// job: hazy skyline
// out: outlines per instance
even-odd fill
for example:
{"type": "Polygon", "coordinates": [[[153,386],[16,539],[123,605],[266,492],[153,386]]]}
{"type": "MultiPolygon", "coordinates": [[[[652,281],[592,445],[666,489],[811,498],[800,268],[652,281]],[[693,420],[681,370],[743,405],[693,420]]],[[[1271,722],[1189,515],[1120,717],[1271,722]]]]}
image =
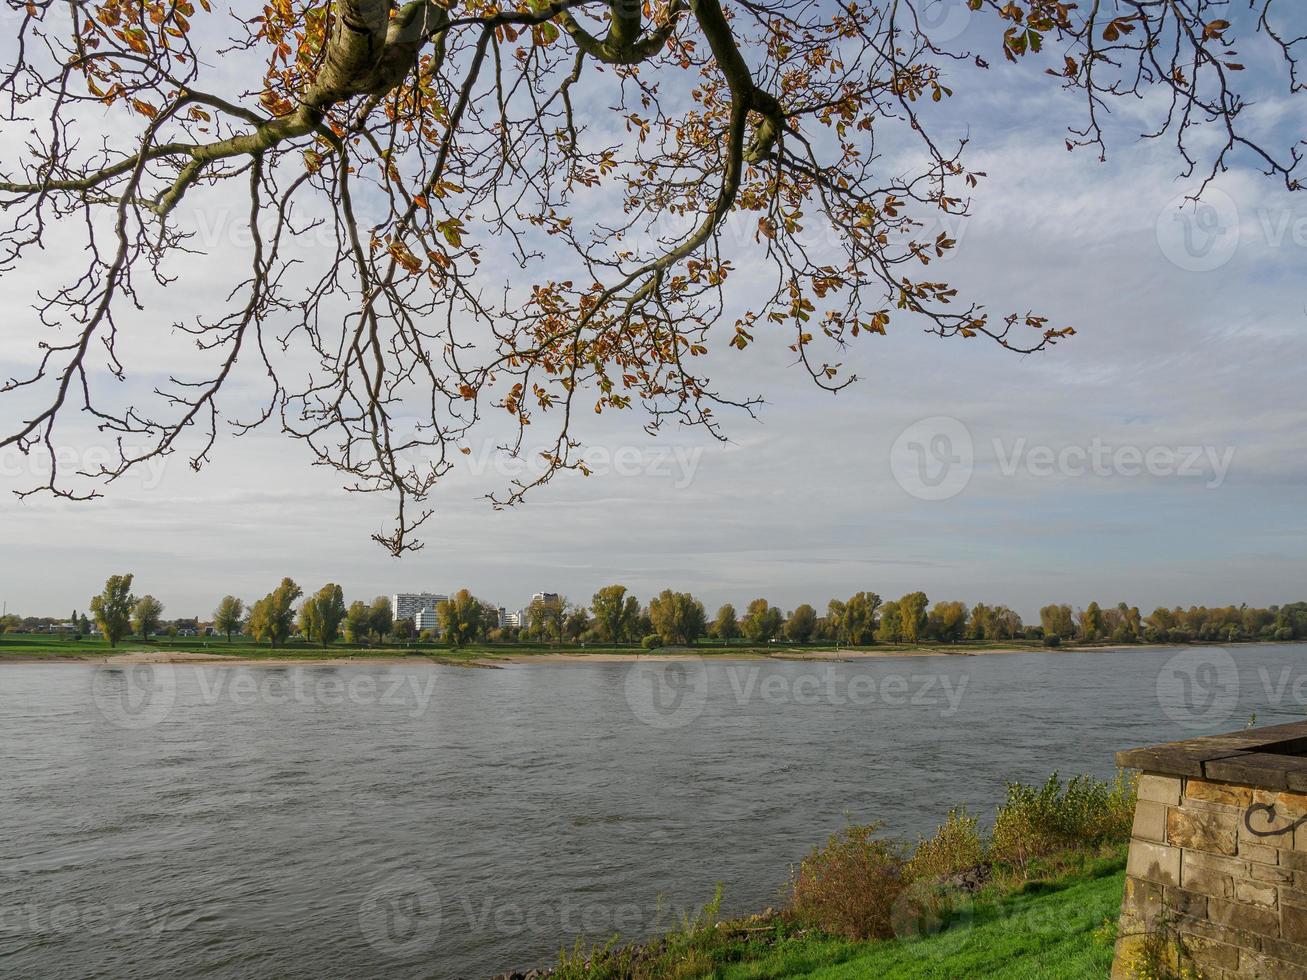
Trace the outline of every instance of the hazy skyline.
{"type": "MultiPolygon", "coordinates": [[[[1249,169],[1223,175],[1199,218],[1177,211],[1174,199],[1197,183],[1176,179],[1177,159],[1165,143],[1131,142],[1132,120],[1124,116],[1107,165],[1062,146],[1068,106],[1061,95],[1015,84],[1021,70],[998,65],[991,73],[1002,112],[967,103],[953,135],[970,135],[969,165],[988,174],[974,195],[974,217],[947,229],[961,244],[941,275],[985,300],[994,312],[1030,308],[1080,332],[1046,353],[1020,358],[984,341],[942,341],[899,319],[886,337],[861,337],[842,357],[860,382],[835,396],[818,391],[791,362],[787,336],[712,355],[719,386],[734,395],[765,395],[759,421],[724,415],[725,446],[694,429],[647,437],[638,412],[602,416],[579,434],[612,464],[592,477],[562,476],[512,511],[494,512],[481,495],[509,483],[481,442],[434,494],[422,552],[395,560],[368,539],[386,524],[390,500],[345,493],[333,474],[310,468],[304,447],[269,430],[241,439],[223,438],[202,473],[191,472],[182,453],[106,488],[107,499],[80,504],[43,497],[20,501],[8,492],[31,482],[30,463],[8,450],[0,456],[0,518],[5,526],[0,596],[12,613],[59,615],[82,608],[111,572],[135,572],[137,590],[159,596],[169,616],[208,615],[223,594],[259,597],[288,574],[307,589],[338,581],[348,597],[467,587],[485,599],[514,608],[542,589],[585,603],[599,586],[621,581],[643,600],[665,587],[690,590],[710,608],[763,595],[784,608],[868,589],[890,598],[920,588],[932,598],[1008,604],[1029,619],[1048,602],[1172,604],[1279,603],[1307,598],[1307,414],[1303,398],[1307,311],[1297,286],[1307,254],[1307,206],[1249,169]],[[968,482],[943,499],[923,499],[907,466],[966,460],[953,427],[937,442],[940,417],[964,425],[974,462],[968,482]]],[[[185,347],[168,338],[175,314],[204,304],[204,290],[168,290],[134,322],[143,352],[123,390],[148,390],[185,347]]],[[[11,289],[0,359],[4,378],[31,363],[38,331],[11,289]]],[[[1271,99],[1254,109],[1271,127],[1303,128],[1302,108],[1271,99]]],[[[742,304],[756,275],[745,245],[727,299],[742,304]]],[[[90,431],[65,450],[75,459],[104,448],[90,431]]]]}

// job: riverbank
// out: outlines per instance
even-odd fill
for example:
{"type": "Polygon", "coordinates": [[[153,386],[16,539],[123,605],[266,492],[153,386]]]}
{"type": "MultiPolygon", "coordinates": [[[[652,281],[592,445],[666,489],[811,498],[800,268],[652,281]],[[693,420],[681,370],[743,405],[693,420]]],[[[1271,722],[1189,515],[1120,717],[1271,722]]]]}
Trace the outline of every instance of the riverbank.
{"type": "Polygon", "coordinates": [[[1049,648],[1036,643],[991,645],[963,644],[944,646],[889,646],[869,648],[725,646],[666,647],[649,651],[636,648],[567,648],[477,645],[459,650],[429,645],[319,649],[297,644],[274,649],[246,643],[225,644],[221,641],[183,644],[172,641],[148,647],[126,643],[115,649],[100,641],[37,641],[7,637],[0,641],[0,665],[18,663],[124,665],[155,663],[228,666],[321,666],[353,663],[392,664],[428,663],[470,667],[493,667],[559,664],[710,661],[729,662],[772,661],[842,663],[899,658],[959,657],[1041,653],[1053,655],[1076,653],[1108,653],[1128,649],[1172,649],[1172,644],[1099,645],[1089,644],[1049,648]]]}
{"type": "Polygon", "coordinates": [[[901,918],[904,937],[891,940],[852,941],[791,925],[775,912],[740,920],[717,922],[705,921],[651,943],[602,954],[569,955],[558,966],[501,974],[493,980],[610,980],[620,977],[712,977],[716,980],[779,980],[784,977],[835,980],[984,977],[990,980],[1081,980],[1088,977],[1106,977],[1111,969],[1125,875],[1122,857],[1087,860],[1081,868],[1032,879],[1017,887],[988,889],[967,900],[947,924],[901,918]],[[688,969],[664,968],[664,957],[672,951],[688,969]]]}
{"type": "MultiPolygon", "coordinates": [[[[997,808],[992,831],[981,833],[978,820],[963,809],[953,809],[934,835],[911,844],[881,835],[879,824],[850,825],[791,869],[781,907],[743,918],[721,918],[722,888],[705,908],[665,934],[627,945],[577,943],[561,952],[554,966],[497,975],[493,980],[754,980],[797,977],[849,980],[866,977],[907,978],[981,976],[1019,978],[1076,978],[1108,975],[1113,961],[1128,841],[1137,797],[1135,777],[1121,771],[1112,783],[1081,776],[1064,784],[1054,775],[1041,786],[1008,785],[1007,800],[997,808]]],[[[1140,976],[1155,976],[1150,964],[1142,962],[1140,976]]]]}

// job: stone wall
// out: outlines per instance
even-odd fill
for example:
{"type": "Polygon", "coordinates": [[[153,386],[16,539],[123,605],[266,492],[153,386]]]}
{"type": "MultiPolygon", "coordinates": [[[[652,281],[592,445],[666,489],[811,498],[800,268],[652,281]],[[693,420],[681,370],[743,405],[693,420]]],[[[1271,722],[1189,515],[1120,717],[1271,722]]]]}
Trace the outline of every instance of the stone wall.
{"type": "Polygon", "coordinates": [[[1139,977],[1152,949],[1171,963],[1171,970],[1188,963],[1191,975],[1221,980],[1238,977],[1283,980],[1307,980],[1307,793],[1181,775],[1145,772],[1140,778],[1113,978],[1139,977]]]}

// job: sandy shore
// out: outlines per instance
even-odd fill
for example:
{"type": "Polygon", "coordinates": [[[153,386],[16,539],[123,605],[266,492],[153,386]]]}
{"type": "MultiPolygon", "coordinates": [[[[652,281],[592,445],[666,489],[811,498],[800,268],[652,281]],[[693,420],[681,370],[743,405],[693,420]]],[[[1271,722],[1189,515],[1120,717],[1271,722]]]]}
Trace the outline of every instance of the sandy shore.
{"type": "MultiPolygon", "coordinates": [[[[443,659],[440,650],[426,651],[416,656],[379,656],[251,657],[193,652],[158,650],[130,650],[108,656],[0,657],[0,665],[17,663],[119,665],[150,664],[173,664],[258,667],[321,666],[345,664],[425,664],[466,667],[499,667],[510,665],[622,663],[644,661],[667,662],[708,660],[722,662],[782,661],[839,663],[892,658],[957,657],[1028,653],[1058,654],[1108,652],[1127,649],[1121,646],[1068,647],[1055,648],[1011,648],[973,649],[941,647],[923,647],[904,650],[863,649],[810,651],[766,650],[742,650],[738,653],[696,652],[690,648],[670,648],[663,652],[586,652],[578,650],[528,654],[483,655],[461,660],[443,659]]],[[[1139,644],[1129,649],[1164,648],[1170,645],[1139,644]]]]}

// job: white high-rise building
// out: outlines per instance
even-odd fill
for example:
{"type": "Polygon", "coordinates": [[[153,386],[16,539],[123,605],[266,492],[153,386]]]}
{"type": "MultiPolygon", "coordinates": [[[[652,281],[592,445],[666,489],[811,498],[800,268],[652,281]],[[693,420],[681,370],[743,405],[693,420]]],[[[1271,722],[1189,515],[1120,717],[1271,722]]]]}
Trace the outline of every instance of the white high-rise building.
{"type": "Polygon", "coordinates": [[[553,593],[538,592],[532,595],[532,602],[538,601],[549,602],[556,602],[559,598],[559,594],[553,593]]]}
{"type": "Polygon", "coordinates": [[[448,600],[448,595],[428,593],[408,593],[393,595],[391,600],[392,604],[392,612],[394,620],[411,619],[416,624],[418,614],[427,609],[434,611],[439,604],[448,600]]]}
{"type": "Polygon", "coordinates": [[[414,618],[415,629],[420,633],[429,630],[439,634],[440,630],[438,615],[434,607],[427,607],[419,611],[414,618]]]}

